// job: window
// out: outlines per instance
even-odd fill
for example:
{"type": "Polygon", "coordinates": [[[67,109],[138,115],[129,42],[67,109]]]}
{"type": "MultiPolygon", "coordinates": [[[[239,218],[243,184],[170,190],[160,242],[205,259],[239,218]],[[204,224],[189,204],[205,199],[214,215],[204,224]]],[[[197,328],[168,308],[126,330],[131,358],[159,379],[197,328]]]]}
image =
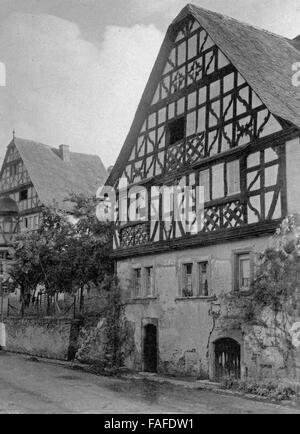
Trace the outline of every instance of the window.
{"type": "Polygon", "coordinates": [[[130,221],[136,222],[139,221],[145,221],[147,217],[146,212],[147,193],[144,188],[143,190],[142,190],[138,192],[133,192],[133,194],[130,194],[130,204],[129,215],[130,221]]]}
{"type": "Polygon", "coordinates": [[[134,270],[134,289],[135,297],[137,297],[141,296],[141,288],[142,290],[141,281],[141,268],[138,268],[134,270]]]}
{"type": "Polygon", "coordinates": [[[253,262],[251,253],[242,253],[236,254],[235,259],[235,290],[237,291],[246,292],[250,290],[253,279],[253,262]]]}
{"type": "Polygon", "coordinates": [[[209,170],[203,170],[205,171],[201,171],[199,175],[199,182],[200,186],[204,188],[204,200],[205,202],[209,202],[210,200],[210,175],[209,170]]]}
{"type": "Polygon", "coordinates": [[[235,160],[227,163],[227,194],[230,195],[236,194],[240,193],[240,167],[239,160],[235,160]]]}
{"type": "Polygon", "coordinates": [[[192,297],[193,295],[192,279],[193,271],[193,264],[191,263],[187,264],[184,264],[183,267],[183,285],[182,296],[185,297],[192,297]]]}
{"type": "Polygon", "coordinates": [[[154,278],[153,267],[146,267],[145,270],[145,293],[146,297],[150,297],[154,295],[154,278]]]}
{"type": "Polygon", "coordinates": [[[28,196],[28,190],[21,190],[19,196],[19,201],[23,201],[27,200],[28,196]]]}
{"type": "Polygon", "coordinates": [[[184,139],[185,133],[185,117],[181,117],[181,118],[175,120],[169,123],[168,128],[169,145],[172,145],[179,141],[184,139]]]}
{"type": "Polygon", "coordinates": [[[14,177],[16,175],[17,171],[17,166],[15,165],[11,165],[10,168],[10,177],[14,177]]]}
{"type": "Polygon", "coordinates": [[[224,164],[222,163],[223,164],[219,164],[212,167],[212,200],[222,198],[225,196],[224,189],[224,164]]]}
{"type": "Polygon", "coordinates": [[[199,274],[199,295],[202,296],[206,297],[209,295],[208,280],[208,271],[209,265],[207,261],[203,262],[201,262],[198,264],[199,274]]]}

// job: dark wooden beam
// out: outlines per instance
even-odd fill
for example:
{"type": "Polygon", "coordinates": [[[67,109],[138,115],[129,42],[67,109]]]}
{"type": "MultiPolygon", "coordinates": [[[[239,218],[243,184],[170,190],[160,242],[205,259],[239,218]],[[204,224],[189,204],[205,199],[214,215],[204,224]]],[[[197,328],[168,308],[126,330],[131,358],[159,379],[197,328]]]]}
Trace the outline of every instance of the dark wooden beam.
{"type": "Polygon", "coordinates": [[[199,248],[214,245],[225,244],[223,243],[238,241],[242,239],[246,239],[270,235],[273,234],[281,222],[281,218],[273,221],[256,224],[229,230],[223,230],[210,233],[201,233],[196,235],[188,236],[178,239],[174,239],[170,241],[162,241],[137,247],[120,249],[111,254],[112,258],[119,259],[148,255],[163,253],[176,250],[184,250],[192,248],[199,248]]]}

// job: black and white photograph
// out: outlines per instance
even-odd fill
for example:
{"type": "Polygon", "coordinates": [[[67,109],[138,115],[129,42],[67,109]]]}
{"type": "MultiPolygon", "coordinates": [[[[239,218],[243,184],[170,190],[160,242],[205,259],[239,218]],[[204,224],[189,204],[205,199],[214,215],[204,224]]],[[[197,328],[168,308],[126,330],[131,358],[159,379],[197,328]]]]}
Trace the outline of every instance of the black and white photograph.
{"type": "Polygon", "coordinates": [[[0,415],[99,415],[98,427],[105,432],[200,431],[200,415],[300,414],[300,0],[289,0],[153,0],[0,0],[0,415]]]}

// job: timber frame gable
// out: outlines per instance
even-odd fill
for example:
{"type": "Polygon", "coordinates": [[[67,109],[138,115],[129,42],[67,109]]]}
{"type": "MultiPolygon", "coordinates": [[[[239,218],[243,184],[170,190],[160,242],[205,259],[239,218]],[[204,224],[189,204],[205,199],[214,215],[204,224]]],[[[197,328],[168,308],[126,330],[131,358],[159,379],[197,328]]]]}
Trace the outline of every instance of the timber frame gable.
{"type": "Polygon", "coordinates": [[[197,245],[203,245],[272,232],[287,212],[285,164],[285,150],[286,142],[299,134],[299,126],[270,109],[273,105],[264,103],[261,95],[234,63],[228,50],[222,49],[201,21],[201,10],[188,5],[170,27],[166,36],[125,144],[107,183],[115,187],[117,192],[115,248],[114,256],[123,257],[197,245]],[[180,184],[184,178],[184,185],[191,187],[191,192],[180,200],[180,212],[183,217],[181,221],[175,219],[172,204],[167,207],[156,187],[180,184]],[[197,204],[196,186],[204,186],[204,206],[201,231],[196,229],[196,208],[197,204]],[[154,203],[159,212],[159,221],[152,218],[154,203]],[[127,182],[126,195],[122,189],[120,179],[127,182]],[[135,219],[130,214],[133,207],[135,219]],[[142,192],[137,193],[139,186],[142,192]]]}
{"type": "Polygon", "coordinates": [[[42,204],[22,158],[13,140],[8,146],[1,170],[0,175],[0,196],[7,195],[13,199],[17,204],[20,211],[21,218],[27,215],[40,213],[42,204]]]}

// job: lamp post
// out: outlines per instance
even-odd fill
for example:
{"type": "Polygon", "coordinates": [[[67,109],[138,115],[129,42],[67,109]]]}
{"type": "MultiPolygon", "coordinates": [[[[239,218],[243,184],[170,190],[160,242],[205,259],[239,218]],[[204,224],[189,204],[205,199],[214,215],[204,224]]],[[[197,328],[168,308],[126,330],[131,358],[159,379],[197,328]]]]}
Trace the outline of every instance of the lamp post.
{"type": "MultiPolygon", "coordinates": [[[[19,222],[19,212],[18,207],[15,201],[8,197],[0,198],[0,248],[3,252],[7,252],[9,246],[14,239],[14,237],[18,230],[19,222]]],[[[0,337],[0,348],[6,346],[6,337],[4,319],[4,290],[2,282],[3,274],[4,270],[2,261],[1,260],[0,269],[0,282],[1,302],[0,337]]]]}

